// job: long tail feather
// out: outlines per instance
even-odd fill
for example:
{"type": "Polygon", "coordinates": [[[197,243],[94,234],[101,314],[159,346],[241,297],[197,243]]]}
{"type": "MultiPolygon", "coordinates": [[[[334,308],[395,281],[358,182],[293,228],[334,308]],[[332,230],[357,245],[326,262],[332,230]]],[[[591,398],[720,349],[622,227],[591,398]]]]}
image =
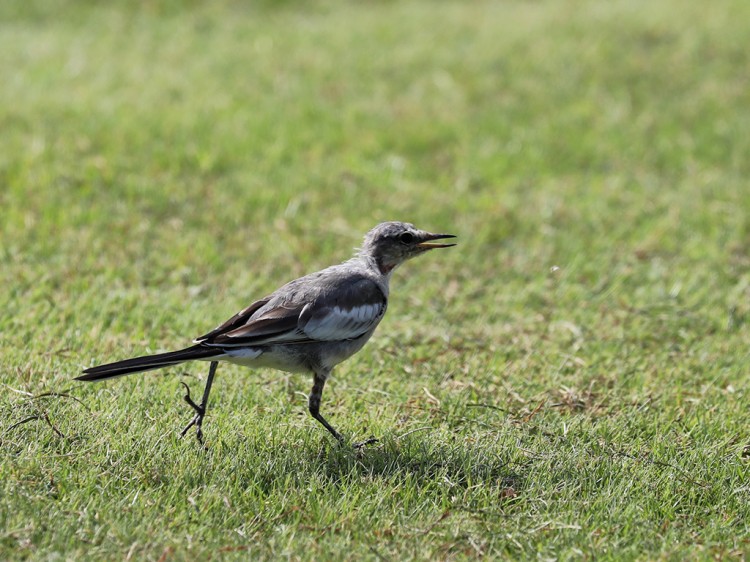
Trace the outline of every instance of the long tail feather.
{"type": "Polygon", "coordinates": [[[165,367],[196,359],[205,359],[223,354],[223,350],[207,347],[199,344],[182,350],[147,356],[139,357],[93,367],[84,370],[82,376],[76,377],[76,380],[87,381],[96,381],[165,367]]]}

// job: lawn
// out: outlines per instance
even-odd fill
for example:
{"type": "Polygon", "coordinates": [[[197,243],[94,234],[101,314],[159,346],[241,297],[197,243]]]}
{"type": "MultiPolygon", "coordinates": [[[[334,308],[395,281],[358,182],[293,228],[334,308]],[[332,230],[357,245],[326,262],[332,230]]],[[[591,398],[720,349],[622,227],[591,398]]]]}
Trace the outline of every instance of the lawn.
{"type": "Polygon", "coordinates": [[[0,6],[0,482],[0,560],[396,560],[500,558],[546,560],[744,559],[750,555],[750,79],[750,3],[625,0],[278,2],[113,2],[4,0],[0,6]],[[311,377],[220,366],[204,428],[207,448],[177,434],[191,417],[181,382],[199,395],[208,365],[197,363],[90,385],[72,380],[86,366],[183,346],[285,281],[348,258],[366,231],[381,220],[405,220],[425,229],[456,233],[460,245],[413,260],[394,273],[389,312],[367,348],[337,368],[323,398],[322,413],[349,439],[380,438],[362,451],[337,445],[305,409],[311,377]]]}

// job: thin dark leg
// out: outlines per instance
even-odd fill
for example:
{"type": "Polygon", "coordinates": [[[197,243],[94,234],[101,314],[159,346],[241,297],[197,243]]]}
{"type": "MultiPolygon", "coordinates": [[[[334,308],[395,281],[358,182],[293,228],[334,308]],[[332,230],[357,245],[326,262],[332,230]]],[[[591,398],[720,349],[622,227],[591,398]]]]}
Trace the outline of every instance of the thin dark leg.
{"type": "MultiPolygon", "coordinates": [[[[319,409],[327,374],[322,374],[314,373],[314,382],[312,390],[309,396],[308,406],[311,415],[319,422],[336,438],[339,443],[343,444],[345,441],[342,435],[335,430],[325,419],[320,413],[319,409]]],[[[353,447],[359,449],[367,445],[378,442],[377,438],[371,438],[364,441],[354,444],[353,447]]]]}
{"type": "Polygon", "coordinates": [[[342,435],[337,432],[325,419],[320,413],[319,411],[321,399],[327,376],[316,373],[314,375],[314,383],[310,395],[309,394],[308,406],[310,414],[328,430],[340,443],[344,443],[344,439],[342,435]]]}
{"type": "Polygon", "coordinates": [[[195,416],[190,422],[182,431],[180,435],[182,438],[192,426],[196,425],[196,436],[200,443],[203,443],[202,423],[206,412],[208,399],[214,378],[218,365],[218,361],[211,361],[208,376],[200,405],[196,404],[192,399],[190,395],[189,387],[184,383],[187,392],[184,399],[196,412],[195,416]]]}

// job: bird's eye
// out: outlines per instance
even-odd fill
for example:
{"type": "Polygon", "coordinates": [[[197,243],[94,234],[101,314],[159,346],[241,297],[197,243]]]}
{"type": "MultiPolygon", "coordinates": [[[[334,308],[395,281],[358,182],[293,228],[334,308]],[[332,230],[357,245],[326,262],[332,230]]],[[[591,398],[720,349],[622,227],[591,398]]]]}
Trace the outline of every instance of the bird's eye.
{"type": "Polygon", "coordinates": [[[400,242],[404,244],[410,244],[414,241],[414,237],[412,233],[407,232],[400,235],[400,242]]]}

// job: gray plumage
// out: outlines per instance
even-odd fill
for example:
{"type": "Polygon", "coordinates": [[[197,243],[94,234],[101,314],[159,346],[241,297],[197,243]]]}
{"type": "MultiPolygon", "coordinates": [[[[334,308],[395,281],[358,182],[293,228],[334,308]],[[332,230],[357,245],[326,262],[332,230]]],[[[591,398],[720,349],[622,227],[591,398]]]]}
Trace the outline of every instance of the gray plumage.
{"type": "Polygon", "coordinates": [[[194,359],[212,361],[201,405],[194,404],[188,393],[185,399],[197,412],[182,434],[196,424],[199,439],[202,439],[201,427],[217,361],[226,361],[250,367],[268,367],[289,372],[311,372],[314,376],[313,388],[309,398],[309,412],[341,442],[343,437],[319,414],[319,406],[325,382],[334,367],[361,349],[372,335],[386,312],[389,294],[389,283],[393,270],[407,260],[431,249],[454,246],[433,241],[455,237],[447,234],[434,234],[420,230],[408,223],[388,222],[377,225],[366,235],[361,249],[348,261],[305,276],[288,283],[266,297],[255,302],[213,330],[194,340],[195,345],[178,351],[130,359],[87,369],[77,380],[93,381],[170,366],[194,359]]]}

